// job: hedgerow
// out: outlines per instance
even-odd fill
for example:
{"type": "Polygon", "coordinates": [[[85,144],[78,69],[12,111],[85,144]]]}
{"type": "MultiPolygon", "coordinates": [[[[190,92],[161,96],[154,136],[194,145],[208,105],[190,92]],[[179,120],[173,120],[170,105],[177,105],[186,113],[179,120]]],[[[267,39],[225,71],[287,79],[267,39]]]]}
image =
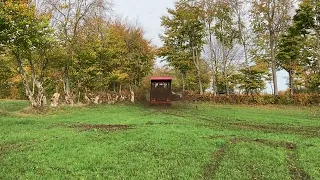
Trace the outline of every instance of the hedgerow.
{"type": "Polygon", "coordinates": [[[277,96],[269,95],[270,94],[264,95],[255,94],[249,95],[236,94],[226,95],[217,95],[215,96],[211,94],[207,94],[201,95],[196,92],[191,92],[189,91],[184,93],[183,98],[184,101],[193,101],[208,102],[212,102],[222,104],[241,104],[250,105],[254,104],[261,105],[275,104],[282,105],[300,105],[304,106],[313,105],[320,105],[320,95],[319,93],[309,94],[297,94],[293,95],[287,94],[281,94],[277,96]]]}

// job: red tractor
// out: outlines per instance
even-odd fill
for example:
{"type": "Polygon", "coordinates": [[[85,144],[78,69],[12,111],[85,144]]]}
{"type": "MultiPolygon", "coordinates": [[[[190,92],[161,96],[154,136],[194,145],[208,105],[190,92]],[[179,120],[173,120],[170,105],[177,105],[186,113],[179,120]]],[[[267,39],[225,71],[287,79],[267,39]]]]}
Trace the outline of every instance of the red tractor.
{"type": "Polygon", "coordinates": [[[171,105],[172,97],[172,77],[152,77],[151,80],[150,99],[150,104],[153,105],[157,105],[162,104],[171,105]]]}

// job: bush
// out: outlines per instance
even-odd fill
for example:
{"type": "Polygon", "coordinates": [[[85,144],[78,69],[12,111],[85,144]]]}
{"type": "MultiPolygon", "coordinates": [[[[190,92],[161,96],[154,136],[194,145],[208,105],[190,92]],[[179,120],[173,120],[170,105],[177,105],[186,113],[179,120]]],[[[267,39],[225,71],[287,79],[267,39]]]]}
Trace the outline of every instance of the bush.
{"type": "Polygon", "coordinates": [[[276,97],[272,95],[258,95],[260,94],[249,95],[233,94],[228,96],[226,95],[216,95],[216,96],[209,94],[200,95],[196,92],[192,92],[188,91],[183,94],[183,100],[186,101],[212,102],[222,104],[241,104],[250,105],[254,104],[261,105],[275,104],[282,105],[300,105],[304,106],[313,105],[320,105],[320,94],[317,93],[313,94],[305,94],[307,93],[300,94],[296,94],[292,96],[288,94],[280,94],[276,97]]]}

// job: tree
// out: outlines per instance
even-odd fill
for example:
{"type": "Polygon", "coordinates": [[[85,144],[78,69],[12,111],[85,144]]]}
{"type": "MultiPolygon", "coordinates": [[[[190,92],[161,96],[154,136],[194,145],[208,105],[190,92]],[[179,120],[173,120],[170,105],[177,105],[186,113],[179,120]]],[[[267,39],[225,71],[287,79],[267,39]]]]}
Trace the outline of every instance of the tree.
{"type": "Polygon", "coordinates": [[[294,82],[295,76],[305,69],[308,59],[313,59],[310,52],[312,49],[309,43],[313,41],[308,41],[308,37],[315,27],[315,13],[312,1],[305,0],[301,3],[296,11],[296,13],[293,18],[293,24],[289,28],[287,32],[283,34],[280,40],[280,44],[278,45],[279,49],[277,56],[279,60],[279,65],[289,73],[289,82],[291,95],[293,95],[295,87],[294,82]]]}
{"type": "Polygon", "coordinates": [[[192,68],[192,61],[190,58],[189,54],[183,50],[184,49],[178,46],[176,46],[173,50],[172,46],[167,46],[159,49],[158,56],[163,57],[164,57],[167,62],[169,62],[169,65],[173,67],[179,71],[182,82],[182,91],[184,92],[186,88],[186,80],[187,74],[192,68]]]}
{"type": "Polygon", "coordinates": [[[320,89],[320,50],[319,52],[320,46],[320,1],[318,0],[313,1],[311,0],[305,0],[305,4],[306,3],[312,4],[315,17],[313,18],[315,26],[312,30],[313,31],[311,36],[307,37],[308,38],[307,42],[309,42],[308,48],[310,49],[309,54],[312,54],[306,59],[307,63],[307,68],[306,72],[307,76],[306,77],[307,81],[307,85],[306,86],[312,91],[319,91],[320,89]]]}
{"type": "Polygon", "coordinates": [[[160,37],[164,43],[164,47],[165,53],[162,54],[167,56],[169,63],[179,69],[180,69],[184,77],[185,72],[189,67],[192,62],[192,68],[196,69],[199,88],[200,94],[203,94],[203,90],[201,78],[201,59],[200,57],[204,42],[204,25],[201,19],[201,6],[195,1],[182,0],[175,3],[175,9],[168,9],[169,16],[163,16],[161,19],[162,25],[165,29],[164,35],[160,37]]]}
{"type": "Polygon", "coordinates": [[[238,63],[243,60],[242,55],[245,49],[247,51],[247,40],[244,34],[244,25],[241,18],[243,14],[242,10],[240,10],[241,3],[239,0],[229,1],[225,1],[219,0],[213,1],[203,0],[201,1],[203,12],[203,20],[206,27],[205,29],[206,33],[206,47],[204,53],[208,55],[205,58],[208,65],[210,67],[213,90],[214,94],[219,91],[228,94],[230,93],[230,89],[232,77],[238,68],[238,63]],[[240,48],[244,43],[246,48],[240,48]],[[237,17],[241,16],[240,19],[237,17]]]}
{"type": "Polygon", "coordinates": [[[0,52],[4,54],[4,55],[0,55],[0,95],[0,99],[9,97],[12,93],[12,91],[11,93],[14,83],[12,82],[12,78],[13,78],[15,74],[14,69],[14,61],[13,61],[11,56],[6,56],[6,54],[8,54],[9,53],[4,51],[6,50],[0,50],[0,52]]]}
{"type": "Polygon", "coordinates": [[[265,77],[267,73],[265,69],[266,69],[264,64],[258,64],[248,67],[250,68],[246,67],[242,69],[240,69],[240,74],[237,74],[236,77],[238,80],[237,84],[241,85],[239,87],[239,88],[245,90],[243,91],[247,94],[260,93],[265,87],[265,81],[263,81],[267,78],[265,77]]]}
{"type": "Polygon", "coordinates": [[[234,46],[239,38],[239,31],[235,28],[233,18],[232,18],[234,13],[233,9],[230,3],[225,1],[217,1],[216,4],[216,12],[215,16],[216,22],[214,28],[215,35],[220,44],[221,48],[222,76],[223,74],[223,83],[225,87],[225,91],[228,96],[229,94],[229,78],[231,77],[231,73],[229,71],[233,69],[231,62],[235,60],[235,58],[238,58],[237,55],[239,48],[234,46]]]}
{"type": "Polygon", "coordinates": [[[202,0],[201,2],[203,14],[203,20],[205,25],[206,37],[206,44],[209,44],[209,48],[208,46],[209,52],[209,59],[208,63],[211,71],[212,85],[212,90],[214,95],[216,95],[217,91],[216,85],[217,81],[216,75],[218,70],[218,65],[217,56],[218,56],[216,48],[214,45],[214,33],[213,29],[214,23],[214,18],[216,11],[215,6],[215,2],[211,0],[202,0]]]}
{"type": "Polygon", "coordinates": [[[48,16],[39,14],[36,14],[36,8],[28,5],[20,1],[6,1],[0,3],[1,24],[0,29],[1,44],[5,47],[14,58],[18,67],[21,78],[23,82],[26,94],[33,107],[41,107],[46,104],[46,98],[43,86],[43,78],[44,72],[47,66],[48,59],[46,57],[46,52],[50,49],[53,39],[50,28],[48,27],[49,23],[48,16]],[[35,92],[36,88],[38,92],[35,92]]]}
{"type": "Polygon", "coordinates": [[[93,17],[104,17],[105,12],[110,9],[111,5],[110,1],[102,0],[68,0],[64,1],[54,0],[45,0],[43,6],[45,7],[42,9],[48,9],[48,11],[52,13],[52,25],[55,30],[56,28],[56,35],[60,41],[62,46],[67,50],[68,54],[65,58],[61,68],[64,73],[62,79],[64,84],[65,98],[67,103],[73,104],[73,98],[71,92],[71,88],[72,84],[77,84],[75,79],[72,83],[71,78],[74,72],[77,72],[73,68],[76,60],[74,47],[77,42],[80,29],[81,25],[85,22],[86,19],[93,17]]]}
{"type": "Polygon", "coordinates": [[[290,92],[292,96],[294,92],[294,75],[299,65],[300,46],[299,41],[302,39],[298,37],[291,34],[286,34],[281,37],[281,40],[278,46],[279,50],[279,51],[276,57],[279,59],[279,63],[282,68],[286,70],[289,74],[289,82],[290,92]]]}
{"type": "Polygon", "coordinates": [[[246,24],[246,20],[248,13],[245,12],[245,8],[248,4],[249,3],[244,0],[232,0],[231,3],[234,13],[235,14],[237,19],[236,20],[237,29],[239,44],[243,47],[243,51],[245,60],[245,65],[248,69],[250,67],[249,56],[249,47],[250,35],[251,33],[246,24]]]}
{"type": "Polygon", "coordinates": [[[274,0],[253,0],[253,3],[251,11],[252,19],[252,24],[254,32],[256,35],[256,46],[260,44],[260,51],[264,54],[266,54],[267,59],[264,59],[271,64],[270,65],[272,72],[273,81],[274,95],[278,96],[277,70],[277,58],[276,60],[277,46],[279,39],[280,33],[286,30],[291,19],[290,15],[290,11],[292,10],[293,5],[291,0],[280,0],[282,1],[274,0]],[[263,45],[268,44],[268,47],[263,45]]]}
{"type": "Polygon", "coordinates": [[[81,27],[77,38],[77,42],[74,46],[75,50],[75,63],[74,68],[77,72],[74,72],[74,77],[77,82],[78,89],[77,87],[78,94],[90,92],[94,93],[112,90],[115,92],[120,92],[124,86],[130,89],[134,89],[139,86],[142,79],[144,77],[150,72],[154,63],[154,48],[151,43],[143,37],[144,33],[140,27],[117,20],[108,22],[99,18],[91,18],[86,20],[84,24],[81,27]]]}
{"type": "Polygon", "coordinates": [[[135,88],[140,86],[143,79],[146,76],[151,72],[155,61],[155,50],[154,46],[152,46],[151,42],[145,39],[143,30],[139,26],[128,26],[125,32],[124,40],[126,45],[126,52],[124,60],[125,60],[121,66],[122,72],[126,72],[128,75],[127,83],[132,94],[135,88]]]}

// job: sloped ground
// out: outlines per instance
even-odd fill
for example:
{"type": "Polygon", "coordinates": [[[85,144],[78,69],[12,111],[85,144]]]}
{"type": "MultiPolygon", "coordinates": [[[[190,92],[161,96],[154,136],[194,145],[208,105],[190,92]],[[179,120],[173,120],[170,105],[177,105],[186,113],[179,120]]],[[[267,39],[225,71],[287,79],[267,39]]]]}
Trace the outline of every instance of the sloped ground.
{"type": "Polygon", "coordinates": [[[257,107],[204,104],[174,104],[171,108],[161,107],[147,107],[140,105],[123,105],[69,108],[65,107],[49,111],[46,115],[21,115],[21,109],[25,107],[27,103],[22,101],[0,101],[0,175],[0,179],[170,179],[320,179],[320,107],[262,106],[257,107]]]}

